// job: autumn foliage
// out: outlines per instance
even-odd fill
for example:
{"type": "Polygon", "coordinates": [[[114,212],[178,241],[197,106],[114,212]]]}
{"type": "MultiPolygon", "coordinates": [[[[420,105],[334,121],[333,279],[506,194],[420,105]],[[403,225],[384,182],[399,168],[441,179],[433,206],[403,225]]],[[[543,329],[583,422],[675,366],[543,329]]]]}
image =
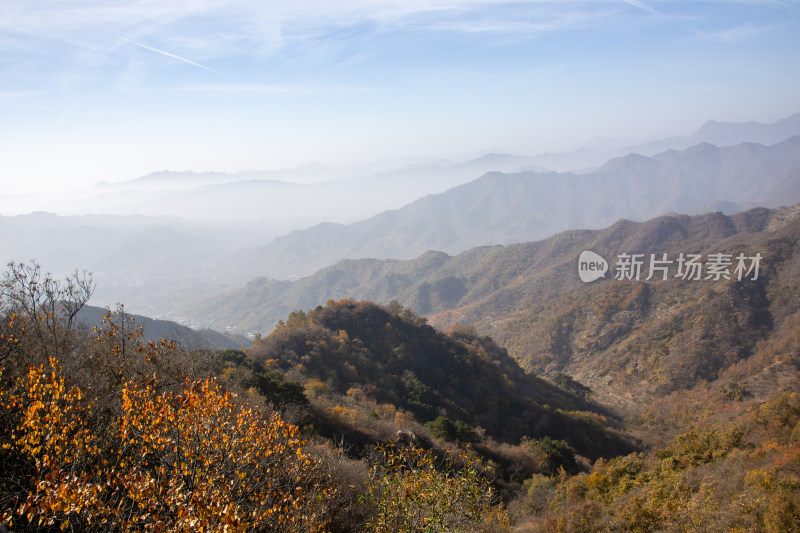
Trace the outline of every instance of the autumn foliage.
{"type": "MultiPolygon", "coordinates": [[[[369,475],[367,458],[349,458],[326,442],[307,443],[298,429],[272,408],[310,410],[306,396],[314,387],[289,381],[281,370],[249,358],[242,352],[185,351],[172,340],[149,341],[121,308],[108,312],[102,324],[89,330],[71,322],[91,292],[75,293],[73,283],[65,288],[38,270],[12,264],[14,275],[5,277],[0,305],[4,319],[0,324],[0,524],[14,531],[209,531],[330,532],[363,531],[494,531],[507,525],[505,513],[491,486],[475,467],[473,460],[439,463],[420,449],[395,452],[369,475]],[[417,465],[413,472],[396,469],[400,457],[417,465]],[[416,515],[397,521],[398,517],[413,507],[416,515]],[[293,401],[282,402],[287,392],[293,401]]],[[[398,417],[395,407],[371,402],[387,421],[398,417]]],[[[364,392],[354,387],[346,396],[358,405],[367,401],[364,392]]],[[[343,425],[351,423],[351,411],[339,405],[343,425]]]]}
{"type": "Polygon", "coordinates": [[[509,522],[504,510],[496,505],[497,496],[488,481],[481,474],[481,463],[465,452],[440,458],[432,452],[416,447],[390,446],[379,447],[383,459],[373,467],[374,482],[369,491],[369,498],[378,510],[368,526],[368,531],[376,533],[413,532],[442,532],[466,533],[510,531],[509,522]]]}
{"type": "Polygon", "coordinates": [[[81,390],[67,385],[54,359],[49,369],[33,368],[17,388],[20,393],[4,397],[3,412],[18,411],[17,421],[3,450],[18,452],[35,467],[34,480],[27,496],[18,495],[7,503],[2,519],[9,524],[59,525],[63,529],[74,527],[126,531],[252,531],[266,528],[272,531],[293,531],[300,522],[306,531],[323,530],[326,516],[318,498],[328,496],[336,489],[317,470],[317,462],[306,453],[296,428],[285,423],[276,413],[265,419],[261,413],[240,405],[211,378],[186,384],[180,394],[158,394],[149,386],[126,385],[122,391],[123,411],[104,428],[92,428],[91,405],[81,406],[81,390]]]}
{"type": "Polygon", "coordinates": [[[752,407],[735,420],[716,428],[694,428],[677,436],[665,448],[648,453],[636,453],[595,462],[590,471],[570,477],[562,475],[549,481],[549,491],[532,490],[514,506],[526,505],[536,513],[522,520],[521,532],[690,531],[754,531],[779,532],[800,531],[800,394],[778,394],[762,405],[752,407]]]}
{"type": "Polygon", "coordinates": [[[122,313],[109,313],[102,327],[81,334],[64,321],[65,313],[71,317],[85,300],[53,305],[49,298],[70,297],[48,277],[40,280],[38,271],[21,267],[13,279],[6,278],[5,293],[18,295],[17,300],[4,299],[6,317],[0,345],[0,522],[16,531],[58,528],[73,531],[298,531],[322,531],[329,520],[325,503],[337,490],[330,477],[321,471],[319,459],[312,457],[297,428],[285,422],[277,412],[264,413],[241,402],[210,377],[188,378],[193,372],[181,350],[172,341],[147,342],[122,313]],[[40,286],[52,289],[48,298],[41,298],[40,286]],[[51,355],[45,359],[42,349],[46,346],[51,355]]]}
{"type": "MultiPolygon", "coordinates": [[[[779,337],[752,342],[757,354],[732,365],[715,380],[657,396],[627,421],[591,402],[596,392],[568,374],[555,374],[553,385],[521,372],[502,349],[466,326],[439,333],[407,309],[346,300],[291,314],[274,332],[248,349],[213,352],[183,349],[176,341],[149,341],[122,308],[110,312],[96,328],[82,328],[73,320],[92,289],[88,280],[61,285],[35,268],[14,265],[0,284],[0,524],[14,531],[312,531],[384,533],[483,532],[525,532],[678,531],[800,531],[800,395],[796,394],[799,321],[787,310],[779,337]],[[598,441],[624,425],[649,440],[633,453],[598,441]],[[755,379],[767,368],[772,381],[755,379]],[[523,436],[511,442],[500,440],[511,434],[523,436]],[[585,450],[612,450],[592,456],[585,450]]],[[[573,309],[546,323],[549,349],[539,354],[557,361],[588,322],[573,309]]],[[[597,301],[597,316],[632,317],[652,292],[623,284],[597,301]]],[[[679,321],[666,323],[676,335],[642,329],[655,344],[632,341],[626,349],[644,365],[690,329],[679,321]]],[[[703,310],[691,308],[688,317],[713,324],[715,293],[701,291],[703,310]]],[[[717,320],[732,332],[729,346],[742,346],[738,323],[717,320]]],[[[734,302],[741,295],[737,287],[721,287],[719,294],[734,302]]],[[[602,342],[603,334],[586,336],[581,342],[602,342]]],[[[722,329],[712,343],[726,347],[722,329]]]]}

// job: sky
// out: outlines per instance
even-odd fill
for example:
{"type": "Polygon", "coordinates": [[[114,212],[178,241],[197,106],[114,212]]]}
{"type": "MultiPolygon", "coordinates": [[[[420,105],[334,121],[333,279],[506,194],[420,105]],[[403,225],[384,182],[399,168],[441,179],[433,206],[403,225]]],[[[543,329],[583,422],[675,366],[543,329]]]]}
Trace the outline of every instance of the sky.
{"type": "Polygon", "coordinates": [[[403,157],[470,158],[492,150],[525,155],[571,149],[598,137],[638,142],[693,132],[707,120],[773,122],[800,110],[800,1],[626,1],[338,0],[0,0],[0,195],[60,190],[131,179],[159,170],[227,171],[270,170],[320,163],[335,164],[403,157]]]}

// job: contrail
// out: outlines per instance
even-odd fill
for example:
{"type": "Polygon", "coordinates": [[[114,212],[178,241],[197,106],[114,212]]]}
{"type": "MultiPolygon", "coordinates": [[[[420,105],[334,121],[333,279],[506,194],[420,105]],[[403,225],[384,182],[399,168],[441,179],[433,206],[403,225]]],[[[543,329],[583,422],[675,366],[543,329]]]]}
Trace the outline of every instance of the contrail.
{"type": "Polygon", "coordinates": [[[660,13],[653,8],[649,6],[638,0],[621,0],[628,4],[655,15],[660,15],[660,13]]]}
{"type": "Polygon", "coordinates": [[[116,36],[117,39],[136,46],[177,60],[203,69],[216,74],[221,74],[213,69],[188,59],[163,50],[159,49],[140,43],[118,36],[116,36]]]}

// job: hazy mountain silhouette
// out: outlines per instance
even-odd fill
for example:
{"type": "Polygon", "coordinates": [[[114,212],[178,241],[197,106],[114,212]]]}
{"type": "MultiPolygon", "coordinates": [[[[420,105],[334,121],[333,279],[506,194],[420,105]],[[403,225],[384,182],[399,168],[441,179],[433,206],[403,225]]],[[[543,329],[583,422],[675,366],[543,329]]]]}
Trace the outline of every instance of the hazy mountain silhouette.
{"type": "Polygon", "coordinates": [[[753,205],[775,206],[800,201],[800,136],[772,146],[745,143],[730,148],[703,144],[681,151],[670,150],[652,157],[632,154],[612,160],[595,171],[585,174],[525,172],[509,174],[491,172],[474,181],[442,193],[425,197],[397,210],[387,211],[365,220],[347,225],[324,223],[308,229],[292,232],[242,256],[242,262],[271,277],[301,276],[345,258],[376,257],[410,258],[431,249],[455,253],[480,245],[513,243],[543,238],[567,229],[604,227],[620,218],[643,220],[655,215],[672,212],[695,212],[699,206],[726,206],[729,213],[753,205]]]}
{"type": "Polygon", "coordinates": [[[796,113],[788,117],[769,124],[754,122],[738,123],[709,120],[691,135],[674,137],[654,141],[642,144],[626,146],[613,151],[619,155],[630,153],[636,153],[644,155],[653,155],[669,149],[682,150],[698,144],[707,143],[719,146],[731,146],[743,143],[752,143],[768,145],[775,144],[800,134],[800,113],[796,113]]]}
{"type": "MultiPolygon", "coordinates": [[[[134,321],[136,325],[142,327],[142,340],[157,342],[162,339],[174,340],[184,349],[206,348],[215,350],[224,349],[238,349],[248,342],[241,338],[235,338],[210,329],[194,330],[171,321],[150,318],[141,315],[126,313],[126,316],[134,321]]],[[[99,326],[110,310],[94,306],[86,305],[78,312],[77,322],[87,327],[99,326]]]]}

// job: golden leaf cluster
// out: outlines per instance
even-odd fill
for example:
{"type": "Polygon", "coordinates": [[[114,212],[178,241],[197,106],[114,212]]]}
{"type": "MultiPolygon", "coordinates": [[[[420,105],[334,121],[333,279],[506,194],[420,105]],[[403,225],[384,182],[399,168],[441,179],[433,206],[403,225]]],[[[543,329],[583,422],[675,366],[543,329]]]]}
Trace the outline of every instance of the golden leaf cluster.
{"type": "Polygon", "coordinates": [[[102,427],[78,388],[68,385],[55,358],[50,359],[50,368],[34,367],[10,389],[2,390],[0,409],[4,417],[14,415],[16,422],[8,438],[3,440],[3,451],[21,454],[32,467],[32,487],[27,496],[6,506],[0,519],[7,524],[92,528],[114,531],[296,531],[302,522],[304,531],[322,531],[325,526],[325,510],[321,502],[335,490],[326,476],[320,474],[317,463],[305,450],[305,442],[298,437],[298,430],[274,413],[268,416],[238,403],[212,379],[187,381],[180,393],[158,393],[152,385],[123,384],[121,412],[102,427]]]}

